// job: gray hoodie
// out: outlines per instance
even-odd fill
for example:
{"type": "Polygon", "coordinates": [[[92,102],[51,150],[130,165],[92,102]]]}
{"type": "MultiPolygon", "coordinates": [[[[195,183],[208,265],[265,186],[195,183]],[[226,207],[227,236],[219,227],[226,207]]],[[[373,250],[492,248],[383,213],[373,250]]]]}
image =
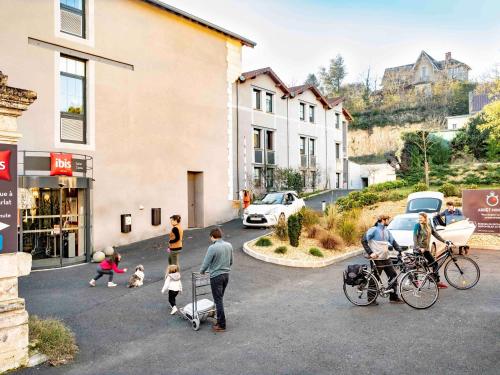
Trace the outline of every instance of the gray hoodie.
{"type": "Polygon", "coordinates": [[[174,272],[176,273],[171,273],[166,276],[165,282],[161,292],[163,293],[167,290],[177,291],[181,292],[182,290],[181,276],[179,272],[174,272]]]}

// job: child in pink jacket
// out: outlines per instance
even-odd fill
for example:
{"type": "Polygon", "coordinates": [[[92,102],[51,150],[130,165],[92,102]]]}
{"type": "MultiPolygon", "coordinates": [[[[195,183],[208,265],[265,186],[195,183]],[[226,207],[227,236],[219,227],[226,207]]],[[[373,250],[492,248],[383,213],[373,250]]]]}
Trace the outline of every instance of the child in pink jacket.
{"type": "Polygon", "coordinates": [[[116,287],[117,285],[113,280],[114,272],[118,273],[122,273],[127,272],[127,268],[121,269],[118,268],[118,265],[121,259],[121,255],[119,253],[115,252],[111,257],[106,259],[99,264],[97,268],[97,275],[89,281],[90,286],[95,287],[96,285],[96,281],[100,278],[105,274],[109,275],[108,287],[116,287]]]}

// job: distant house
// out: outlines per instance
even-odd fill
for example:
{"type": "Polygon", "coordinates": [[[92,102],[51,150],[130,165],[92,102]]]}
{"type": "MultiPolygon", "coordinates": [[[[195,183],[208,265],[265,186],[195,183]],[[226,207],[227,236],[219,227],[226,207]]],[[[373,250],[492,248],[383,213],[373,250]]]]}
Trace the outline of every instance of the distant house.
{"type": "Polygon", "coordinates": [[[466,64],[451,57],[451,52],[446,52],[444,60],[438,61],[423,50],[414,63],[404,65],[385,69],[382,81],[382,86],[386,89],[394,86],[404,88],[411,86],[426,85],[436,82],[442,79],[452,79],[462,81],[468,81],[468,73],[471,68],[466,64]]]}
{"type": "Polygon", "coordinates": [[[450,116],[446,117],[447,123],[447,130],[457,130],[462,128],[465,127],[471,116],[470,114],[466,114],[464,115],[450,116]]]}

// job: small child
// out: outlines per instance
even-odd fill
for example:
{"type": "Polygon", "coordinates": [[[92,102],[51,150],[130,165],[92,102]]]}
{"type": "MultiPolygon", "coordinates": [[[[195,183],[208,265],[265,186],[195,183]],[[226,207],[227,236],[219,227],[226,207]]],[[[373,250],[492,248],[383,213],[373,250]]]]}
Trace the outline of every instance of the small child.
{"type": "Polygon", "coordinates": [[[96,285],[96,281],[100,278],[105,274],[109,275],[108,287],[116,287],[117,285],[113,280],[114,272],[118,273],[122,273],[127,272],[127,268],[121,269],[118,268],[118,265],[121,259],[121,255],[116,252],[114,254],[100,263],[97,268],[97,275],[89,281],[90,286],[95,287],[96,285]]]}
{"type": "Polygon", "coordinates": [[[176,298],[179,293],[182,293],[182,284],[180,279],[181,277],[179,270],[179,267],[175,264],[173,264],[168,266],[166,270],[165,281],[164,285],[161,291],[162,295],[168,289],[168,296],[170,305],[172,306],[171,315],[175,314],[178,310],[176,306],[176,298]]]}

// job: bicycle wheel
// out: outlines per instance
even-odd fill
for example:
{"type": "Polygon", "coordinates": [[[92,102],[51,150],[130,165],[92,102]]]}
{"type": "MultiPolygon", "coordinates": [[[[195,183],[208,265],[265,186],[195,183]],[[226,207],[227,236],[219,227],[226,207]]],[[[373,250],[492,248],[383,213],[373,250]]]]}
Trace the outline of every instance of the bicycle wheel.
{"type": "Polygon", "coordinates": [[[468,257],[459,255],[454,257],[446,263],[444,271],[444,275],[448,283],[455,288],[461,290],[470,289],[478,283],[480,276],[480,269],[476,262],[468,257]]]}
{"type": "Polygon", "coordinates": [[[430,273],[414,270],[404,274],[399,285],[399,293],[404,302],[415,309],[425,309],[431,307],[436,301],[439,294],[439,290],[436,282],[430,273]]]}
{"type": "Polygon", "coordinates": [[[355,305],[360,306],[365,306],[369,305],[375,301],[378,295],[378,286],[376,278],[370,273],[365,271],[364,276],[363,282],[359,285],[347,285],[344,281],[343,289],[346,296],[349,301],[355,305]]]}

